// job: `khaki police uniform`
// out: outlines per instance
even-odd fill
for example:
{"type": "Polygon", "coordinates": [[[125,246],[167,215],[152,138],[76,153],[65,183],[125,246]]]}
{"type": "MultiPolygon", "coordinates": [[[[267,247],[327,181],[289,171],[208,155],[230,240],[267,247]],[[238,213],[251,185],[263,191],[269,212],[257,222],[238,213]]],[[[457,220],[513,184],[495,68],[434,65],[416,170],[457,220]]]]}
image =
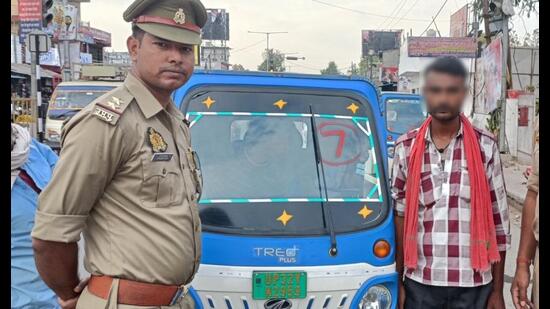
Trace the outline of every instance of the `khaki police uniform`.
{"type": "MultiPolygon", "coordinates": [[[[68,243],[78,242],[81,231],[85,239],[85,269],[93,275],[114,277],[107,298],[100,298],[85,289],[79,299],[77,307],[82,309],[115,308],[127,309],[162,308],[116,304],[120,278],[150,284],[185,285],[190,283],[199,266],[201,254],[201,228],[197,205],[201,189],[201,178],[196,158],[190,146],[190,132],[183,114],[170,103],[165,109],[137,77],[129,74],[123,85],[97,99],[72,118],[63,128],[61,153],[51,181],[40,197],[32,237],[43,240],[68,243]]],[[[154,32],[159,38],[166,31],[168,39],[178,31],[189,44],[200,43],[200,35],[193,30],[204,25],[206,13],[199,0],[136,0],[125,13],[125,18],[154,32]],[[184,24],[191,30],[178,27],[184,24]],[[154,22],[165,23],[155,26],[154,22]]],[[[195,308],[191,297],[187,295],[168,308],[195,308]]]]}
{"type": "Polygon", "coordinates": [[[532,173],[529,178],[527,183],[528,189],[537,193],[537,198],[536,205],[535,216],[533,224],[533,231],[535,238],[537,241],[537,248],[535,258],[534,270],[533,279],[533,286],[532,290],[533,294],[533,301],[535,305],[536,309],[540,309],[539,302],[539,250],[538,246],[539,236],[539,194],[538,196],[539,188],[539,120],[537,116],[534,132],[533,149],[533,154],[532,158],[533,162],[532,169],[532,173]]]}

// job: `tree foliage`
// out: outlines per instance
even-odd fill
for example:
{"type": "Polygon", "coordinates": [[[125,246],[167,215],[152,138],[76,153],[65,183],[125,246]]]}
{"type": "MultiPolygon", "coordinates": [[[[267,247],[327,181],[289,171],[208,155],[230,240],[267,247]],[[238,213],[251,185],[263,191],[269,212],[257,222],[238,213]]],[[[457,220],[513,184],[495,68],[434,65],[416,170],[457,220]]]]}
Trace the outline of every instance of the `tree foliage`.
{"type": "Polygon", "coordinates": [[[258,66],[258,70],[260,71],[279,72],[284,72],[286,69],[284,65],[285,56],[280,51],[272,49],[267,50],[267,49],[262,54],[263,58],[263,62],[258,66]],[[269,52],[270,58],[270,67],[268,71],[267,69],[267,56],[269,52]]]}
{"type": "Polygon", "coordinates": [[[539,0],[514,0],[514,7],[519,9],[518,15],[525,15],[529,18],[532,13],[534,13],[538,15],[538,10],[537,10],[539,2],[539,0]]]}
{"type": "Polygon", "coordinates": [[[334,61],[330,61],[328,64],[327,68],[321,70],[320,73],[323,75],[338,75],[342,74],[340,73],[336,64],[334,61]]]}
{"type": "Polygon", "coordinates": [[[510,41],[510,45],[513,47],[539,47],[539,29],[534,29],[533,33],[526,33],[524,37],[522,38],[521,39],[515,30],[511,30],[510,33],[509,37],[510,41]]]}
{"type": "Polygon", "coordinates": [[[235,71],[247,71],[244,67],[243,65],[239,64],[235,64],[232,66],[232,70],[235,71]]]}
{"type": "MultiPolygon", "coordinates": [[[[534,13],[538,15],[539,14],[538,9],[539,0],[512,0],[516,14],[523,16],[531,17],[529,16],[534,13]]],[[[473,7],[475,12],[479,12],[478,14],[478,18],[481,19],[483,10],[483,0],[474,0],[473,7]]]]}

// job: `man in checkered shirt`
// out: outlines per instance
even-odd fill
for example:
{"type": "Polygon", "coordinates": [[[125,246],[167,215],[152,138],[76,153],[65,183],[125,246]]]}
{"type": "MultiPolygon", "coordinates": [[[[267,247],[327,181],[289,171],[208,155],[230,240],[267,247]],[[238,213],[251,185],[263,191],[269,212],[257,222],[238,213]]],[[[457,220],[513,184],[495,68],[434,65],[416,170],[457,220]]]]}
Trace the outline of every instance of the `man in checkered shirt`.
{"type": "Polygon", "coordinates": [[[475,272],[471,266],[470,251],[470,190],[467,164],[464,151],[463,129],[459,116],[467,91],[467,72],[460,60],[452,57],[443,57],[435,60],[424,72],[425,83],[423,93],[432,120],[425,137],[424,159],[420,173],[420,184],[417,238],[418,257],[416,269],[403,269],[403,242],[406,182],[408,174],[408,162],[418,129],[412,130],[400,137],[396,143],[392,177],[392,196],[394,201],[397,245],[396,259],[397,271],[404,276],[404,281],[399,280],[399,308],[424,309],[456,308],[505,309],[503,294],[503,281],[506,250],[510,247],[510,232],[507,201],[498,146],[493,136],[489,133],[479,129],[474,129],[480,145],[483,164],[489,185],[498,249],[501,259],[499,263],[492,264],[487,272],[475,272]]]}

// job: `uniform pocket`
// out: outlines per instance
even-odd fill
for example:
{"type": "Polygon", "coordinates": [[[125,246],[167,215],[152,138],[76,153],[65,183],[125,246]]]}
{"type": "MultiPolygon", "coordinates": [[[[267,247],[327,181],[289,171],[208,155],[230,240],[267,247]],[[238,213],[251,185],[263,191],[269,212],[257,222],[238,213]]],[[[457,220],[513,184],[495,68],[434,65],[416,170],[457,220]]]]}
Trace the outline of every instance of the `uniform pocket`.
{"type": "Polygon", "coordinates": [[[143,179],[140,192],[141,197],[140,198],[144,207],[154,208],[157,207],[169,207],[183,204],[182,203],[184,187],[184,181],[179,169],[168,162],[156,162],[143,160],[142,164],[143,172],[143,179]]]}

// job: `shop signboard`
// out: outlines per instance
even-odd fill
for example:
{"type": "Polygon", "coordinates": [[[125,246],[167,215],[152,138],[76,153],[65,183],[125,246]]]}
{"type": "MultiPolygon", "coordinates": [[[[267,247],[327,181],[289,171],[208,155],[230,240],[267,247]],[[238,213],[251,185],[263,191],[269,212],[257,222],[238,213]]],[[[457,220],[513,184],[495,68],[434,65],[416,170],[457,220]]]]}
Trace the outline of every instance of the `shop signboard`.
{"type": "Polygon", "coordinates": [[[498,101],[501,99],[502,85],[502,43],[500,35],[492,41],[482,52],[481,58],[482,60],[482,69],[484,81],[483,91],[484,95],[483,110],[485,113],[489,113],[496,109],[498,101]]]}
{"type": "Polygon", "coordinates": [[[476,58],[477,45],[475,39],[470,37],[410,37],[407,39],[408,45],[408,57],[429,57],[452,56],[460,58],[476,58]]]}
{"type": "Polygon", "coordinates": [[[466,5],[450,16],[450,37],[466,37],[468,28],[468,5],[466,5]]]}
{"type": "Polygon", "coordinates": [[[381,66],[380,69],[380,81],[383,83],[396,83],[399,81],[398,74],[398,67],[392,66],[381,66]]]}
{"type": "Polygon", "coordinates": [[[18,5],[20,28],[19,34],[20,36],[20,42],[24,42],[27,35],[31,32],[35,30],[41,30],[42,24],[42,0],[19,0],[18,5]]]}

